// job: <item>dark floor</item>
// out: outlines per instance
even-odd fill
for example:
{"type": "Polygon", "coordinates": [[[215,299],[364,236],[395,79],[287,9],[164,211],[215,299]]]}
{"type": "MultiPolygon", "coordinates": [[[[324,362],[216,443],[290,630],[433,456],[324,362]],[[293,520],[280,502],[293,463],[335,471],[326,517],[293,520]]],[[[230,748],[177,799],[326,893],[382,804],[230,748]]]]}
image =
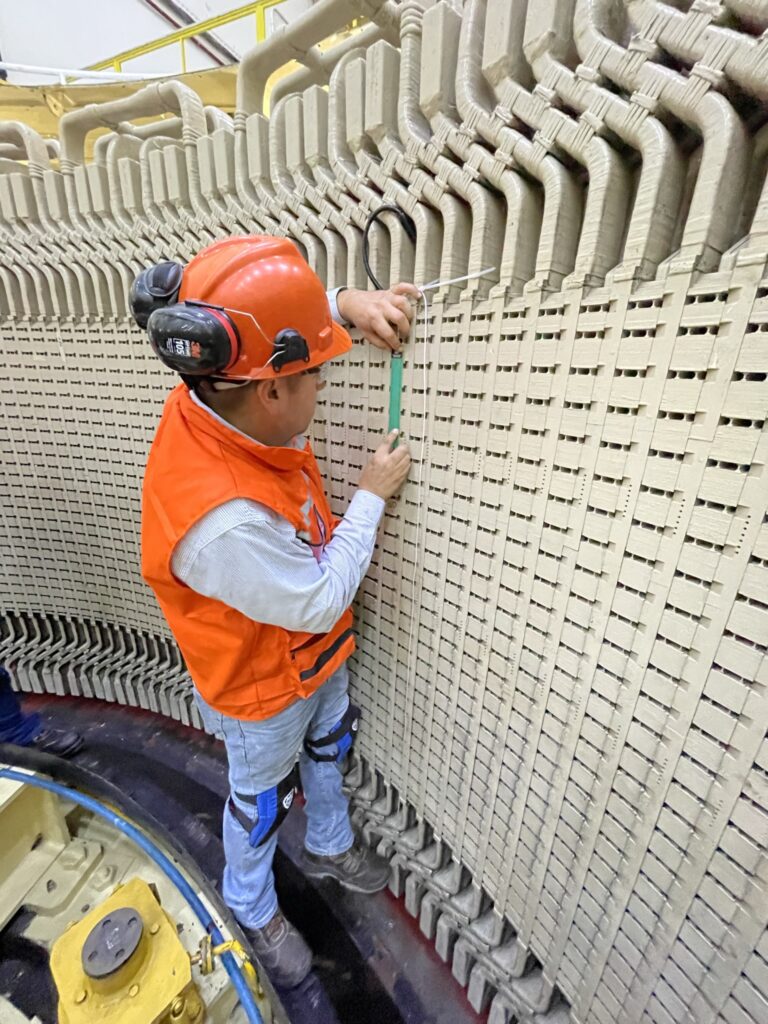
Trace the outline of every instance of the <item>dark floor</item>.
{"type": "MultiPolygon", "coordinates": [[[[294,865],[304,832],[303,810],[297,806],[281,828],[280,847],[275,864],[279,897],[286,914],[304,934],[315,955],[315,970],[300,988],[280,995],[292,1024],[477,1024],[481,1020],[468,1005],[463,992],[399,901],[387,891],[372,897],[345,892],[330,880],[311,884],[294,865]]],[[[52,724],[76,727],[88,740],[76,762],[116,784],[172,830],[219,889],[223,860],[220,819],[227,786],[224,747],[207,735],[151,713],[91,700],[33,697],[26,700],[52,724]]],[[[5,949],[0,968],[0,990],[7,991],[10,950],[5,949]]]]}

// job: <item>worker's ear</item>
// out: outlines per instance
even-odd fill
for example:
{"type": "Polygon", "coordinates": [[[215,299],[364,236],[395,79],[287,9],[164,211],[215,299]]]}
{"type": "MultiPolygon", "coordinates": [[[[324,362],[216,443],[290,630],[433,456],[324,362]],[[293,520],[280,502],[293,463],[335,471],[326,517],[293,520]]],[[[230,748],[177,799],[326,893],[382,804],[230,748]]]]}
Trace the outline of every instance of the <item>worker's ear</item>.
{"type": "Polygon", "coordinates": [[[286,385],[286,380],[279,378],[271,378],[273,379],[260,380],[255,383],[255,398],[258,404],[267,411],[274,408],[274,405],[284,399],[287,390],[286,385]]]}

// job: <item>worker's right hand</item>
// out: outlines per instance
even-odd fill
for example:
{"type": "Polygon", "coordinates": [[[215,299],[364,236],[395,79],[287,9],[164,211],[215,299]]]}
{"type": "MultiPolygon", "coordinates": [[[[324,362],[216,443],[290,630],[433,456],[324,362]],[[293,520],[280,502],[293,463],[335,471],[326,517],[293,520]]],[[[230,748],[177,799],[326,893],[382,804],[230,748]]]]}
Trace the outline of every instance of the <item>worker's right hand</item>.
{"type": "Polygon", "coordinates": [[[386,500],[396,494],[408,476],[411,460],[411,456],[408,446],[401,443],[396,449],[392,447],[397,438],[399,431],[393,430],[382,444],[378,447],[361,473],[359,487],[372,493],[386,500]]]}
{"type": "Polygon", "coordinates": [[[402,341],[408,337],[417,305],[422,296],[420,290],[413,284],[401,281],[390,289],[370,291],[347,288],[337,293],[337,308],[343,318],[361,331],[364,337],[376,347],[388,351],[400,351],[402,341]]]}

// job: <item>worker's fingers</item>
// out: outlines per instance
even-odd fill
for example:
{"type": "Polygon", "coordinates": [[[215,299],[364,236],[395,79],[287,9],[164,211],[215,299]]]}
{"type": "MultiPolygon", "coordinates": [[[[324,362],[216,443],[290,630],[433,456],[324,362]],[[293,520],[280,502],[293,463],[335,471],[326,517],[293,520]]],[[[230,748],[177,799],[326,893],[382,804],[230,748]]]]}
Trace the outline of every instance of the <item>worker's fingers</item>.
{"type": "Polygon", "coordinates": [[[405,449],[401,456],[399,448],[390,457],[390,464],[389,469],[393,476],[398,482],[402,482],[408,476],[411,464],[411,458],[405,449]],[[395,460],[395,455],[399,456],[395,460]]]}
{"type": "Polygon", "coordinates": [[[411,296],[418,300],[421,298],[421,292],[413,283],[407,282],[399,282],[392,287],[390,290],[396,294],[402,295],[411,296]]]}
{"type": "Polygon", "coordinates": [[[410,463],[411,459],[409,454],[407,448],[402,450],[398,447],[392,451],[387,453],[386,458],[387,467],[388,471],[396,475],[403,471],[410,463]]]}
{"type": "Polygon", "coordinates": [[[398,429],[388,434],[383,444],[378,447],[376,451],[375,456],[386,462],[390,469],[397,471],[401,465],[406,465],[410,463],[411,459],[410,449],[407,444],[401,444],[396,448],[392,448],[401,433],[398,429]]]}
{"type": "Polygon", "coordinates": [[[393,336],[395,340],[386,343],[386,347],[390,352],[395,353],[402,351],[402,346],[400,337],[397,332],[393,331],[393,336]]]}
{"type": "Polygon", "coordinates": [[[392,446],[399,437],[399,430],[393,430],[386,437],[384,441],[376,450],[365,466],[360,476],[359,485],[361,489],[370,491],[387,501],[398,491],[407,477],[411,459],[407,445],[393,450],[392,446]]]}
{"type": "Polygon", "coordinates": [[[410,450],[408,445],[401,441],[397,448],[393,449],[392,454],[393,460],[400,461],[410,459],[410,450]]]}
{"type": "Polygon", "coordinates": [[[410,332],[411,324],[410,319],[401,311],[392,305],[386,314],[388,323],[398,331],[401,337],[406,338],[410,332]]]}
{"type": "Polygon", "coordinates": [[[415,304],[407,297],[403,295],[392,293],[389,302],[398,309],[410,320],[413,318],[415,311],[415,304]]]}
{"type": "Polygon", "coordinates": [[[383,351],[388,352],[397,351],[400,345],[394,347],[386,342],[381,338],[371,329],[363,329],[362,332],[365,339],[375,347],[383,351]]]}
{"type": "Polygon", "coordinates": [[[387,455],[387,462],[389,471],[398,476],[407,474],[411,461],[411,456],[407,446],[402,446],[397,448],[387,455]]]}
{"type": "Polygon", "coordinates": [[[396,429],[389,432],[382,443],[376,448],[376,455],[387,455],[392,452],[392,448],[399,435],[400,431],[396,429]]]}
{"type": "Polygon", "coordinates": [[[397,350],[399,346],[399,338],[394,328],[388,322],[383,313],[379,313],[374,317],[373,324],[373,329],[378,337],[393,350],[397,350]]]}

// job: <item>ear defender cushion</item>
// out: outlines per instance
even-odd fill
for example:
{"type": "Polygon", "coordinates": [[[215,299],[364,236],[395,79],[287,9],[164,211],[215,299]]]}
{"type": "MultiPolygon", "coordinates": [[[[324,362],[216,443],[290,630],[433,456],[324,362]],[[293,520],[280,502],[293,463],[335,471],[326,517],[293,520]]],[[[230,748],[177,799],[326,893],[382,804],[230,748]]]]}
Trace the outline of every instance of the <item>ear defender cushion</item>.
{"type": "Polygon", "coordinates": [[[153,311],[176,302],[182,281],[183,265],[174,261],[166,261],[145,269],[135,278],[130,290],[129,301],[132,314],[139,327],[146,328],[150,316],[153,311]]]}
{"type": "Polygon", "coordinates": [[[181,303],[154,310],[149,317],[147,325],[148,336],[153,349],[165,365],[181,374],[193,376],[208,376],[228,370],[238,359],[240,348],[240,340],[236,326],[224,311],[210,307],[181,303]]]}

